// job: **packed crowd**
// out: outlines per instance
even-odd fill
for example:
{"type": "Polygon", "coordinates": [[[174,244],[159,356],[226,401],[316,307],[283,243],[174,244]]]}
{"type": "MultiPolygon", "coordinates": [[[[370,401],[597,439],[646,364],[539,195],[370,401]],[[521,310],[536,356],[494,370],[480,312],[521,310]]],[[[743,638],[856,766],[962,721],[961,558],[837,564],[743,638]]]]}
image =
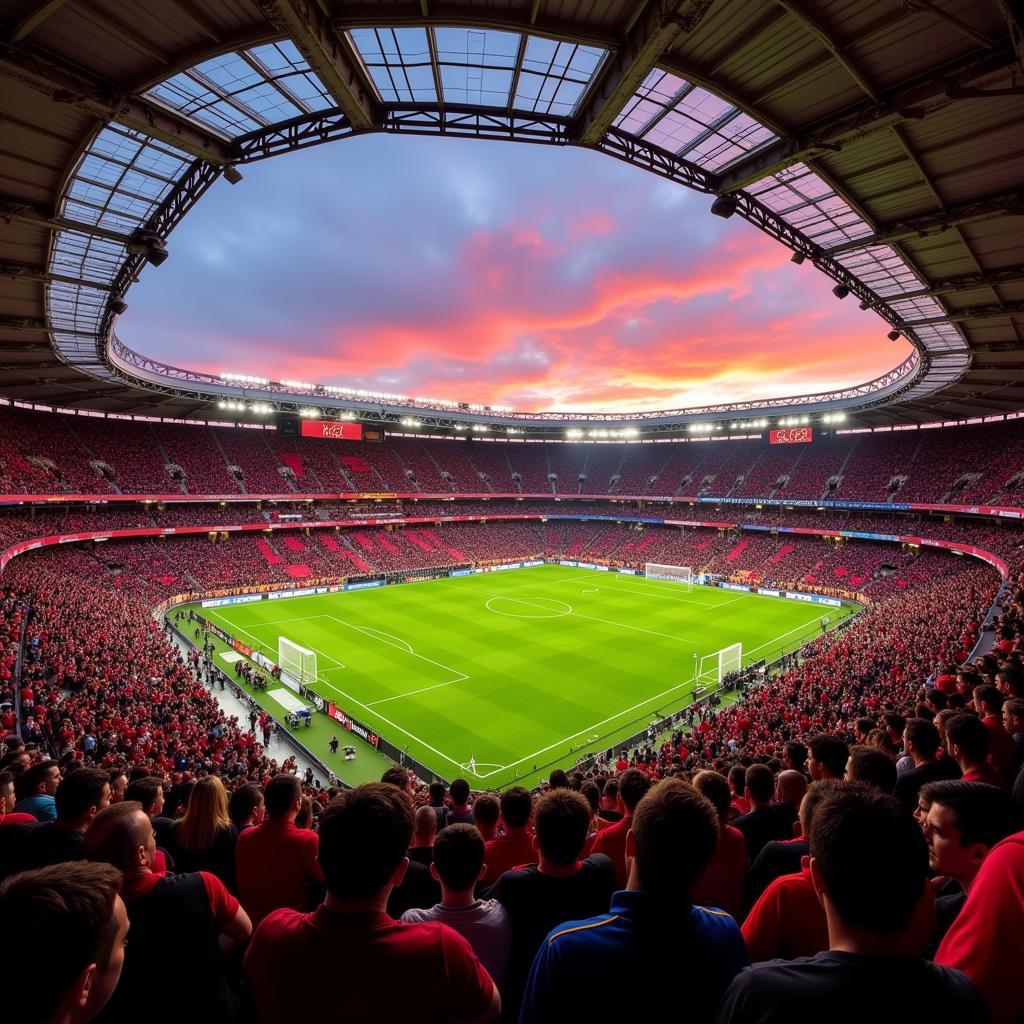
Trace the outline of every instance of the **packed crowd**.
{"type": "Polygon", "coordinates": [[[770,447],[759,440],[700,439],[678,444],[503,444],[468,440],[424,441],[397,436],[380,445],[281,437],[271,429],[141,422],[40,413],[0,405],[0,492],[255,494],[378,492],[441,494],[473,493],[679,495],[918,501],[1007,502],[1013,500],[1024,464],[1021,421],[953,428],[829,436],[820,433],[812,445],[770,447]]]}

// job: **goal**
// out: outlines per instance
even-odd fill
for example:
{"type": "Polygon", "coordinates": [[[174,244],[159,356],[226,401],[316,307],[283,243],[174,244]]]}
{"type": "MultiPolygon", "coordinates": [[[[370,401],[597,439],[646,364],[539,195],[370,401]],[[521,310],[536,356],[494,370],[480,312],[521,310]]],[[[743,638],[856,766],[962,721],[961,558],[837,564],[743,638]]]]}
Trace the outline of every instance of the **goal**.
{"type": "Polygon", "coordinates": [[[653,563],[645,563],[644,576],[649,579],[662,580],[681,584],[686,591],[692,591],[693,583],[692,568],[687,566],[664,565],[653,563]]]}
{"type": "Polygon", "coordinates": [[[696,683],[698,688],[720,685],[722,680],[728,673],[741,671],[742,663],[742,643],[737,643],[701,657],[697,674],[696,683]]]}
{"type": "Polygon", "coordinates": [[[282,670],[301,683],[308,684],[316,681],[317,675],[317,653],[298,645],[283,636],[278,637],[278,663],[282,670]]]}

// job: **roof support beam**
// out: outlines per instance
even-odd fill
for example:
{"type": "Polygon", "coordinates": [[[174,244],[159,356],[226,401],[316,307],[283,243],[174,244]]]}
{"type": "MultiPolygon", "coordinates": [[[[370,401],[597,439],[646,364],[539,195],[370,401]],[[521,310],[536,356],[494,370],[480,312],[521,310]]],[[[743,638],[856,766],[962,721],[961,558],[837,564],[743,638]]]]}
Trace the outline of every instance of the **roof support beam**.
{"type": "Polygon", "coordinates": [[[875,234],[869,237],[842,243],[825,250],[831,256],[847,251],[896,242],[938,234],[962,224],[978,222],[1006,215],[1024,215],[1024,190],[1010,193],[981,198],[934,212],[906,218],[901,221],[878,225],[875,234]]]}
{"type": "Polygon", "coordinates": [[[233,161],[235,154],[230,143],[195,122],[140,97],[120,95],[110,83],[103,82],[36,47],[24,44],[16,47],[0,45],[0,68],[23,83],[59,103],[65,103],[97,119],[116,122],[214,164],[223,165],[233,161]]]}
{"type": "Polygon", "coordinates": [[[0,316],[0,331],[46,331],[46,321],[41,318],[9,316],[0,316]]]}
{"type": "Polygon", "coordinates": [[[666,4],[663,0],[651,0],[635,23],[628,31],[620,47],[611,55],[576,119],[575,141],[583,145],[595,145],[603,137],[625,105],[678,35],[692,31],[699,24],[714,0],[672,0],[666,4]]]}
{"type": "Polygon", "coordinates": [[[68,230],[108,239],[126,244],[129,239],[128,235],[95,225],[71,220],[66,218],[47,216],[29,203],[0,195],[0,221],[13,222],[50,230],[68,230]]]}
{"type": "Polygon", "coordinates": [[[18,281],[35,282],[54,282],[86,287],[104,291],[111,291],[110,283],[97,282],[60,274],[47,273],[44,268],[29,264],[10,262],[0,262],[0,278],[18,281]]]}
{"type": "Polygon", "coordinates": [[[32,12],[28,14],[14,30],[9,38],[11,42],[17,43],[24,39],[34,31],[63,5],[67,0],[43,0],[32,12]]]}
{"type": "Polygon", "coordinates": [[[982,273],[967,274],[931,282],[927,288],[890,297],[893,301],[913,298],[934,297],[985,288],[992,288],[1024,282],[1024,265],[1018,265],[982,273]]]}
{"type": "Polygon", "coordinates": [[[371,130],[378,122],[376,97],[359,59],[347,42],[334,28],[317,3],[312,0],[256,0],[256,5],[273,26],[289,36],[325,86],[335,102],[356,130],[371,130]]]}
{"type": "Polygon", "coordinates": [[[916,320],[909,320],[902,323],[901,327],[914,327],[964,322],[978,320],[993,319],[1024,314],[1024,301],[1017,301],[990,305],[969,307],[951,311],[948,316],[916,320]]]}
{"type": "MultiPolygon", "coordinates": [[[[800,127],[776,141],[732,162],[720,171],[718,192],[723,193],[737,191],[792,164],[839,150],[846,144],[909,119],[921,119],[930,111],[970,92],[970,84],[1013,65],[1016,57],[1008,47],[993,51],[988,49],[977,51],[887,91],[879,102],[862,102],[821,120],[800,127]]],[[[986,90],[973,90],[974,93],[989,95],[986,90]]]]}

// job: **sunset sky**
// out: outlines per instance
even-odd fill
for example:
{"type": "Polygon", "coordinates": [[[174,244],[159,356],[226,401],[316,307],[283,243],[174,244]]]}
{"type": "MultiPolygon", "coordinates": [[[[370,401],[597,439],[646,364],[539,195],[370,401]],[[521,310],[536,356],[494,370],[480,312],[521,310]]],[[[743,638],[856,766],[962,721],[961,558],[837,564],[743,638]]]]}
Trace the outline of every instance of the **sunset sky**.
{"type": "Polygon", "coordinates": [[[170,236],[170,260],[145,272],[117,329],[128,345],[175,365],[538,410],[642,410],[810,392],[865,381],[893,367],[909,353],[908,344],[888,342],[881,319],[831,295],[832,282],[808,265],[795,267],[784,248],[738,218],[726,222],[710,215],[708,198],[591,151],[466,140],[372,136],[339,142],[245,167],[242,184],[218,183],[170,236]]]}

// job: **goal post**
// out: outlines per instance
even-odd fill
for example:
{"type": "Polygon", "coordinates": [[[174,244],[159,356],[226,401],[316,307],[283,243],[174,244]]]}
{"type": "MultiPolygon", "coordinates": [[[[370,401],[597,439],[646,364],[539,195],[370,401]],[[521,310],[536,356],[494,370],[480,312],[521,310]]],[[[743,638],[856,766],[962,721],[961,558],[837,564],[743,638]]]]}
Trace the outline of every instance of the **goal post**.
{"type": "Polygon", "coordinates": [[[742,643],[737,643],[701,657],[695,682],[698,688],[720,685],[724,677],[730,673],[740,671],[742,667],[742,643]]]}
{"type": "Polygon", "coordinates": [[[317,652],[302,647],[283,636],[278,637],[278,663],[283,672],[287,673],[300,683],[309,684],[315,682],[317,678],[317,652]]]}
{"type": "Polygon", "coordinates": [[[672,582],[682,585],[685,590],[692,591],[693,581],[692,567],[686,566],[665,565],[654,563],[646,563],[644,569],[645,578],[672,582]]]}

